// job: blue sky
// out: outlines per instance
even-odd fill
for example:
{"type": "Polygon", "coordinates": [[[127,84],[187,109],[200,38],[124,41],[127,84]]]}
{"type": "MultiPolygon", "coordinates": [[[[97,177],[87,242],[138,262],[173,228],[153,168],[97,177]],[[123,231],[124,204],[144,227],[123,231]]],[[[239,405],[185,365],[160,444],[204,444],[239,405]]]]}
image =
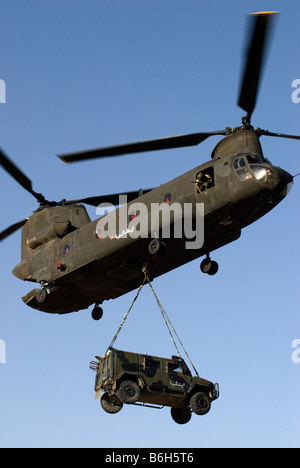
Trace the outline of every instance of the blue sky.
{"type": "MultiPolygon", "coordinates": [[[[252,121],[253,125],[276,132],[299,134],[300,105],[292,102],[292,81],[300,78],[299,51],[299,1],[275,1],[126,0],[72,1],[2,0],[0,20],[1,55],[0,76],[6,83],[6,104],[0,104],[1,147],[32,178],[34,189],[50,199],[75,198],[157,186],[208,160],[219,137],[210,138],[199,146],[67,166],[56,158],[56,154],[121,143],[194,132],[218,130],[239,125],[243,111],[236,106],[248,13],[263,10],[280,11],[252,121]]],[[[201,376],[219,382],[221,394],[206,417],[195,416],[186,426],[175,425],[167,408],[159,410],[127,406],[117,415],[106,415],[94,400],[94,374],[89,368],[89,361],[106,350],[134,296],[134,292],[117,300],[104,303],[104,319],[96,323],[90,318],[90,310],[64,316],[53,316],[35,311],[25,306],[20,299],[33,287],[14,278],[10,272],[20,260],[20,231],[1,243],[1,284],[0,339],[6,342],[6,364],[0,364],[0,447],[299,447],[300,393],[300,365],[292,362],[292,340],[300,339],[299,318],[299,182],[296,178],[292,193],[272,212],[243,232],[239,241],[213,253],[221,268],[214,278],[201,274],[198,259],[155,281],[154,287],[201,376]]],[[[116,343],[120,349],[169,357],[174,351],[150,288],[145,288],[116,343]]],[[[31,214],[37,207],[36,201],[1,170],[0,191],[2,202],[1,230],[31,214]]],[[[294,175],[300,170],[298,141],[262,137],[264,155],[294,175]]],[[[89,208],[91,218],[96,219],[95,209],[89,208]]]]}

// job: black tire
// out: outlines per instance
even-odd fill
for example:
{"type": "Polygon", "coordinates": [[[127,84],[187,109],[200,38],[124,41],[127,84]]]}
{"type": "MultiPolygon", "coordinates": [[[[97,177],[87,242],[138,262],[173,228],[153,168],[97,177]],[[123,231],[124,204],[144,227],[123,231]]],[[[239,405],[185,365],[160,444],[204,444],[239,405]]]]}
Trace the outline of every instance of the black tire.
{"type": "Polygon", "coordinates": [[[172,406],[171,411],[171,415],[174,421],[178,424],[185,424],[189,422],[191,418],[192,415],[190,410],[186,410],[181,408],[173,408],[172,406]]]}
{"type": "Polygon", "coordinates": [[[102,395],[102,396],[100,401],[102,409],[106,412],[110,414],[115,414],[119,412],[122,408],[124,404],[120,401],[116,395],[111,395],[107,392],[102,395]]]}
{"type": "Polygon", "coordinates": [[[39,304],[41,304],[45,302],[47,298],[48,295],[46,289],[43,288],[39,290],[36,296],[36,299],[39,304]]]}
{"type": "Polygon", "coordinates": [[[204,415],[208,413],[210,411],[211,407],[211,402],[209,398],[205,393],[201,392],[196,392],[191,398],[190,402],[190,406],[193,412],[198,415],[204,415]]]}
{"type": "Polygon", "coordinates": [[[215,275],[218,271],[218,267],[219,269],[218,263],[215,261],[211,261],[211,264],[210,269],[208,273],[211,276],[215,275]]]}
{"type": "Polygon", "coordinates": [[[206,258],[206,259],[203,260],[200,265],[200,268],[203,273],[208,274],[210,270],[211,266],[211,260],[206,258]]]}
{"type": "Polygon", "coordinates": [[[219,267],[217,262],[206,258],[201,263],[200,268],[202,272],[211,276],[216,274],[218,270],[219,267]]]}
{"type": "Polygon", "coordinates": [[[140,389],[138,385],[138,384],[133,381],[129,380],[125,380],[127,381],[122,382],[117,393],[118,397],[122,403],[130,404],[134,403],[139,400],[140,396],[140,389]]]}
{"type": "Polygon", "coordinates": [[[92,318],[96,321],[100,320],[102,318],[103,314],[103,309],[101,307],[97,306],[96,305],[92,311],[92,318]]]}

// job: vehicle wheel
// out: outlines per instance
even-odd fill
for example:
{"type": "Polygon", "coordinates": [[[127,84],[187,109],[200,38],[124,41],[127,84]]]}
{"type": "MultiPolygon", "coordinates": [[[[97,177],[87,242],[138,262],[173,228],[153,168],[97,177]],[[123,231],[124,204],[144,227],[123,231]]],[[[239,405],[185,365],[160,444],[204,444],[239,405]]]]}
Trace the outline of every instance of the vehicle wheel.
{"type": "Polygon", "coordinates": [[[139,400],[140,394],[140,389],[137,383],[136,383],[132,381],[128,380],[123,382],[122,382],[117,393],[118,397],[123,403],[130,404],[134,403],[139,400]]]}
{"type": "Polygon", "coordinates": [[[163,256],[166,251],[166,247],[167,249],[165,242],[162,241],[156,238],[157,239],[152,239],[148,247],[148,250],[151,255],[163,256]]]}
{"type": "Polygon", "coordinates": [[[192,396],[190,400],[190,405],[193,412],[198,415],[203,415],[207,414],[210,410],[211,406],[211,403],[209,398],[205,393],[201,392],[198,392],[192,396]]]}
{"type": "Polygon", "coordinates": [[[190,421],[191,417],[191,411],[180,408],[173,408],[172,406],[171,411],[171,415],[174,421],[179,424],[185,424],[190,421]]]}
{"type": "Polygon", "coordinates": [[[122,408],[124,404],[120,401],[116,395],[111,395],[107,392],[102,395],[102,396],[100,401],[102,409],[106,412],[110,414],[115,414],[119,412],[122,408]]]}
{"type": "Polygon", "coordinates": [[[100,320],[102,318],[103,314],[103,309],[101,307],[97,306],[95,306],[92,311],[92,318],[96,321],[100,320]]]}
{"type": "Polygon", "coordinates": [[[39,290],[36,296],[36,299],[39,304],[41,304],[45,302],[47,298],[48,295],[46,289],[43,288],[39,290]]]}

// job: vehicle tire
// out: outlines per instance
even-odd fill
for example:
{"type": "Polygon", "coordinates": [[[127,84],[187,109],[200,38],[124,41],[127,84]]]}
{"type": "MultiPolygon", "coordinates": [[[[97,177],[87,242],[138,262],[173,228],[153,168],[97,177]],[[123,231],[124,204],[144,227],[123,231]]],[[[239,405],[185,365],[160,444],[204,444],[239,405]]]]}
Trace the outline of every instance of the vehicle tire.
{"type": "Polygon", "coordinates": [[[178,424],[185,424],[189,422],[191,418],[192,415],[190,410],[186,410],[181,408],[176,408],[172,407],[171,410],[171,415],[174,421],[178,424]]]}
{"type": "Polygon", "coordinates": [[[47,298],[48,295],[46,289],[43,288],[39,290],[36,296],[36,299],[39,304],[41,304],[45,302],[47,298]]]}
{"type": "Polygon", "coordinates": [[[123,403],[130,404],[134,403],[139,400],[140,394],[140,389],[138,385],[138,384],[133,381],[129,380],[125,380],[127,381],[122,382],[117,393],[118,397],[123,403]]]}
{"type": "Polygon", "coordinates": [[[102,396],[100,401],[102,409],[106,412],[110,414],[115,414],[119,412],[122,408],[124,404],[120,401],[116,395],[111,395],[107,392],[102,395],[102,396]]]}
{"type": "Polygon", "coordinates": [[[193,412],[198,415],[203,415],[207,414],[210,410],[211,406],[211,402],[209,398],[205,393],[201,392],[197,392],[191,397],[190,402],[190,406],[193,412]]]}

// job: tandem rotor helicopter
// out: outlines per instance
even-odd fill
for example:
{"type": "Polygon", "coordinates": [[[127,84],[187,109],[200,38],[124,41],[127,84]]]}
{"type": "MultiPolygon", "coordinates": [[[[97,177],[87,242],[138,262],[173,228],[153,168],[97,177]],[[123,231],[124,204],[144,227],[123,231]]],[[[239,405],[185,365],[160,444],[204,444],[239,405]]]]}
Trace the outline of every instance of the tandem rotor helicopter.
{"type": "Polygon", "coordinates": [[[88,308],[92,304],[96,304],[91,315],[97,320],[102,317],[102,301],[116,298],[137,288],[141,284],[142,271],[145,267],[153,279],[201,256],[205,257],[201,264],[202,272],[212,275],[218,271],[218,265],[210,256],[211,252],[238,239],[242,229],[264,216],[285,198],[293,183],[293,176],[279,167],[275,167],[264,157],[260,142],[260,136],[267,136],[300,139],[300,136],[269,132],[252,126],[251,119],[255,104],[268,37],[276,12],[262,12],[251,15],[252,27],[249,37],[249,48],[239,94],[238,106],[246,112],[241,126],[218,131],[182,135],[92,150],[59,156],[64,162],[71,163],[95,158],[112,157],[126,154],[198,145],[210,136],[219,135],[223,137],[212,151],[211,160],[154,189],[127,193],[127,203],[116,209],[115,214],[125,209],[128,214],[117,227],[118,233],[127,233],[134,224],[137,213],[130,214],[130,203],[134,201],[141,203],[150,210],[153,203],[190,203],[194,208],[197,203],[204,203],[204,243],[200,249],[185,249],[186,239],[172,236],[166,240],[161,237],[161,224],[155,236],[136,237],[123,235],[102,238],[97,226],[99,220],[91,221],[83,204],[97,206],[104,202],[119,205],[119,194],[92,197],[76,200],[49,201],[40,193],[34,191],[30,179],[0,150],[0,164],[21,186],[35,197],[40,206],[31,216],[11,226],[0,233],[0,242],[22,226],[21,262],[14,268],[13,273],[18,279],[40,284],[41,288],[35,288],[21,299],[29,306],[40,311],[63,314],[88,308]]]}

